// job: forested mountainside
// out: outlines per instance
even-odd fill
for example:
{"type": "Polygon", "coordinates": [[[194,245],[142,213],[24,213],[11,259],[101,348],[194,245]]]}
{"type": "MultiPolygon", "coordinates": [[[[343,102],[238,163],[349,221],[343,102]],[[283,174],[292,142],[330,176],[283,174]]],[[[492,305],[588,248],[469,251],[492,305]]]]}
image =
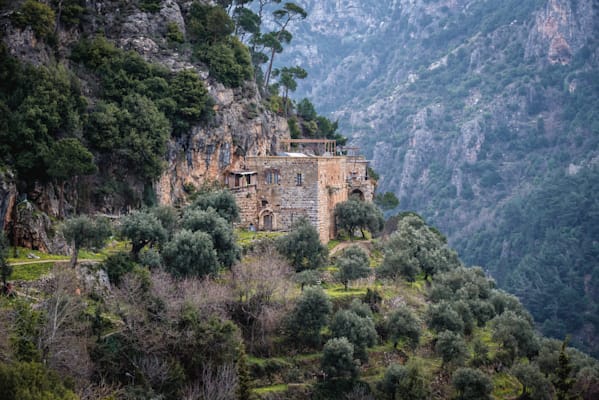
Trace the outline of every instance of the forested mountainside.
{"type": "Polygon", "coordinates": [[[598,223],[597,198],[592,194],[598,183],[599,119],[599,4],[593,0],[458,1],[428,0],[382,2],[358,0],[346,2],[305,1],[310,17],[297,26],[296,40],[280,60],[304,65],[311,78],[298,89],[297,97],[310,96],[319,110],[332,113],[353,142],[363,148],[381,175],[380,192],[393,191],[400,199],[400,209],[418,211],[443,230],[464,259],[471,263],[485,266],[502,287],[520,295],[546,333],[561,337],[571,332],[579,345],[597,352],[597,298],[593,288],[598,286],[597,235],[591,227],[598,223]]]}
{"type": "MultiPolygon", "coordinates": [[[[310,100],[293,103],[288,96],[308,74],[294,62],[272,65],[295,37],[287,30],[309,15],[295,3],[264,0],[248,1],[78,1],[0,0],[0,217],[11,244],[0,234],[0,399],[331,399],[387,399],[596,398],[599,391],[599,364],[560,337],[565,324],[573,324],[594,338],[592,300],[596,296],[594,267],[586,267],[581,285],[577,268],[596,253],[593,201],[577,212],[563,213],[568,201],[582,201],[595,191],[593,162],[572,164],[567,174],[546,176],[555,185],[535,186],[510,198],[524,209],[510,209],[506,222],[521,224],[519,235],[545,234],[512,254],[515,260],[534,260],[504,277],[506,282],[525,283],[558,252],[551,242],[567,227],[572,272],[562,274],[558,263],[552,280],[529,280],[562,292],[562,278],[575,278],[566,297],[587,313],[565,317],[561,301],[543,310],[559,340],[538,336],[531,316],[517,299],[501,290],[482,268],[466,268],[442,234],[413,212],[396,214],[387,224],[384,237],[372,239],[382,227],[382,213],[371,204],[351,199],[334,210],[341,240],[361,229],[362,241],[330,242],[331,255],[310,222],[299,219],[288,234],[233,229],[240,211],[231,192],[211,183],[242,164],[244,155],[270,154],[281,138],[308,136],[342,140],[335,122],[317,114],[310,100]],[[274,26],[263,31],[261,17],[269,14],[268,4],[275,5],[274,26]],[[585,187],[568,198],[560,196],[561,188],[585,187]],[[529,254],[539,245],[546,249],[547,261],[529,254]],[[587,238],[580,258],[572,245],[587,238]],[[574,298],[576,288],[584,288],[586,299],[574,298]],[[536,210],[534,225],[525,219],[536,210]],[[551,198],[550,207],[538,205],[551,198]]],[[[554,103],[542,102],[529,113],[550,156],[560,144],[550,114],[554,103]]],[[[467,73],[457,52],[428,71],[424,67],[408,80],[424,95],[433,88],[432,77],[444,70],[443,79],[453,81],[455,61],[467,73]]],[[[337,26],[348,40],[363,40],[394,24],[376,3],[356,36],[348,23],[337,26]]],[[[565,93],[554,88],[556,102],[567,94],[585,93],[588,76],[573,70],[565,93]]],[[[420,147],[429,121],[445,120],[438,111],[423,109],[412,143],[420,147]]],[[[475,235],[472,239],[506,259],[495,236],[475,235]]],[[[578,151],[595,137],[575,118],[578,128],[578,151]]],[[[574,112],[592,119],[590,98],[582,96],[574,112]]],[[[595,64],[596,54],[591,51],[576,64],[580,70],[595,64]]],[[[483,185],[473,181],[469,199],[476,207],[483,185]]],[[[453,18],[459,14],[455,1],[439,11],[453,18]]],[[[465,201],[464,188],[456,183],[453,201],[465,201]]],[[[454,42],[472,31],[455,26],[454,42]]],[[[419,108],[417,93],[407,91],[406,100],[419,108]]],[[[486,9],[472,2],[476,23],[486,9]]],[[[517,288],[537,300],[545,292],[517,288]]],[[[492,125],[495,114],[481,111],[483,120],[492,125]]],[[[373,155],[379,147],[358,136],[373,155]]],[[[352,4],[346,11],[354,18],[363,14],[352,4]]],[[[497,224],[497,232],[513,232],[514,226],[497,224]]],[[[414,3],[436,11],[439,2],[414,3]]],[[[491,184],[483,186],[498,197],[502,192],[491,184]]],[[[559,51],[558,63],[575,62],[559,51]]],[[[419,184],[428,191],[429,170],[419,184]]],[[[587,3],[578,2],[579,12],[588,15],[587,3]]],[[[496,138],[513,128],[509,119],[496,138]]],[[[442,46],[432,47],[429,55],[443,54],[442,46]]],[[[500,18],[488,22],[493,28],[506,22],[500,18]]],[[[503,179],[498,168],[492,179],[503,179]]],[[[313,14],[322,19],[325,8],[313,14]]]]}
{"type": "MultiPolygon", "coordinates": [[[[254,81],[254,70],[249,51],[233,34],[236,26],[223,8],[203,2],[147,1],[134,2],[102,1],[87,3],[78,1],[44,2],[27,1],[2,1],[0,57],[0,127],[3,182],[2,220],[7,224],[20,225],[19,215],[14,215],[14,200],[27,197],[38,210],[52,217],[95,211],[116,214],[154,203],[171,204],[185,197],[185,188],[199,187],[206,182],[220,179],[227,169],[238,168],[243,155],[268,154],[280,138],[289,136],[287,123],[265,104],[254,81]]],[[[33,238],[33,246],[43,248],[53,247],[48,239],[33,238]]],[[[38,222],[48,228],[49,220],[38,222]]]]}

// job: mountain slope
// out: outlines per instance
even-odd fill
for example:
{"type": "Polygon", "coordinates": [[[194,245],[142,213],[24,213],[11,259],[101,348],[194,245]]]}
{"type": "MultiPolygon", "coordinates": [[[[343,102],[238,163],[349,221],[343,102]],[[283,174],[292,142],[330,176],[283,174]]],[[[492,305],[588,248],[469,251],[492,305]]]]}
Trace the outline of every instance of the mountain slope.
{"type": "MultiPolygon", "coordinates": [[[[332,113],[339,118],[340,125],[371,158],[375,169],[381,172],[380,191],[393,191],[401,200],[400,208],[417,210],[442,229],[468,262],[488,266],[494,277],[506,288],[516,291],[516,285],[507,281],[515,260],[524,253],[509,228],[493,239],[503,251],[488,251],[478,237],[489,237],[497,233],[496,225],[510,226],[508,210],[519,207],[516,199],[525,199],[549,185],[588,170],[587,179],[597,182],[596,165],[599,147],[599,93],[598,4],[590,0],[572,1],[396,1],[381,4],[369,1],[355,1],[325,8],[314,2],[306,2],[313,16],[295,33],[297,37],[313,44],[295,46],[285,62],[305,65],[312,79],[298,97],[308,94],[319,108],[332,113]],[[358,27],[352,34],[340,28],[353,24],[358,27]],[[501,259],[513,261],[500,266],[501,259]]],[[[569,326],[551,332],[559,336],[574,332],[584,343],[591,336],[569,326]]],[[[587,258],[584,262],[597,268],[596,258],[587,258]]],[[[596,214],[583,214],[582,218],[596,221],[596,214]]]]}

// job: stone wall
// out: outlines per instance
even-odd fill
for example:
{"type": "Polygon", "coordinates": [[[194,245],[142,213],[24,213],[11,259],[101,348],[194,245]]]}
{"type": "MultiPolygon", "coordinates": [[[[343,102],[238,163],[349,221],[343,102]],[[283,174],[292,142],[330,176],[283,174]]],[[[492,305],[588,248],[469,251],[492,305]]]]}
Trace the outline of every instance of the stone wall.
{"type": "Polygon", "coordinates": [[[312,157],[250,157],[245,160],[248,168],[257,172],[257,192],[259,223],[258,227],[264,230],[264,215],[273,215],[273,229],[287,231],[296,220],[302,217],[306,217],[317,227],[319,218],[318,213],[318,158],[312,157]],[[266,173],[274,170],[279,172],[278,182],[266,183],[266,173]],[[301,173],[301,185],[298,185],[297,178],[301,173]]]}
{"type": "Polygon", "coordinates": [[[367,170],[369,163],[368,161],[361,157],[354,157],[347,157],[346,164],[346,169],[345,169],[348,187],[348,192],[350,196],[354,193],[359,193],[362,200],[370,202],[374,201],[374,193],[376,186],[375,181],[371,180],[368,174],[367,170]]]}
{"type": "Polygon", "coordinates": [[[258,226],[258,202],[256,188],[257,187],[254,185],[244,187],[231,189],[240,210],[240,221],[239,225],[241,228],[248,229],[251,223],[256,227],[258,226]]]}
{"type": "Polygon", "coordinates": [[[347,200],[348,196],[346,177],[346,157],[335,157],[333,158],[321,158],[318,160],[319,168],[319,191],[318,212],[320,217],[317,226],[321,239],[325,242],[336,236],[335,222],[334,217],[334,209],[336,204],[347,200]]]}
{"type": "Polygon", "coordinates": [[[316,228],[322,241],[326,242],[336,235],[334,216],[335,205],[347,200],[352,190],[358,188],[363,192],[365,201],[372,201],[373,187],[372,181],[366,179],[367,162],[361,158],[349,157],[286,157],[273,156],[269,157],[246,157],[245,168],[257,173],[255,198],[241,189],[234,189],[242,212],[241,225],[247,227],[251,223],[261,230],[270,228],[274,230],[288,231],[296,220],[306,216],[316,228]],[[360,179],[347,179],[357,169],[360,179]],[[272,178],[273,171],[276,171],[277,179],[272,178]],[[298,184],[298,175],[301,175],[301,184],[298,184]],[[270,182],[266,177],[270,174],[270,182]],[[351,161],[352,165],[347,164],[351,161]]]}

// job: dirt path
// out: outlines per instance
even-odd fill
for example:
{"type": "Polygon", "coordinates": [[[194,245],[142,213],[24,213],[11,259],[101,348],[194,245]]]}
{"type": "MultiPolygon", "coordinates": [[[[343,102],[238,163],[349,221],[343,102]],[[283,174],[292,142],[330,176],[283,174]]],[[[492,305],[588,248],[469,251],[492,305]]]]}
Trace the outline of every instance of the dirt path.
{"type": "MultiPolygon", "coordinates": [[[[70,261],[69,259],[61,260],[63,259],[55,260],[43,260],[39,259],[41,260],[21,261],[13,263],[8,263],[9,266],[16,266],[33,264],[52,263],[69,263],[70,261]]],[[[90,263],[98,263],[102,262],[102,260],[94,259],[79,259],[78,258],[77,263],[85,262],[90,263]]]]}
{"type": "Polygon", "coordinates": [[[360,247],[365,250],[368,254],[370,256],[373,249],[372,243],[369,241],[344,241],[346,242],[342,242],[337,245],[330,251],[329,256],[333,256],[338,253],[353,245],[356,245],[360,247]]]}

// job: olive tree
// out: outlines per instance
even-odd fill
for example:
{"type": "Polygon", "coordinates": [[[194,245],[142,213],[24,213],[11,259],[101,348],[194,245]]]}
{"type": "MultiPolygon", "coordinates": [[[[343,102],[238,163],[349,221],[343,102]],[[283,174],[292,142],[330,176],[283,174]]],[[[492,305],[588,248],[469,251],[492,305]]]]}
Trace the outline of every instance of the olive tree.
{"type": "Polygon", "coordinates": [[[331,331],[333,337],[339,338],[343,337],[347,338],[354,347],[354,357],[363,362],[368,361],[368,356],[366,348],[373,346],[376,342],[377,334],[373,320],[368,317],[363,317],[350,310],[340,310],[333,316],[330,327],[331,331]]]}
{"type": "Polygon", "coordinates": [[[467,357],[468,355],[468,351],[466,343],[460,334],[450,331],[442,331],[437,338],[437,342],[435,347],[437,352],[442,358],[444,364],[462,365],[467,357]]]}
{"type": "Polygon", "coordinates": [[[502,355],[507,363],[510,364],[518,357],[524,356],[529,357],[536,355],[540,348],[532,321],[512,311],[507,311],[491,320],[491,325],[493,329],[493,339],[501,344],[502,355]]]}
{"type": "Polygon", "coordinates": [[[522,386],[522,390],[520,398],[527,398],[533,400],[549,400],[553,398],[551,384],[545,376],[540,370],[538,364],[534,363],[518,363],[512,367],[511,371],[512,375],[516,377],[522,386]]]}
{"type": "Polygon", "coordinates": [[[337,277],[344,285],[346,292],[348,289],[348,285],[349,281],[367,277],[370,274],[371,270],[369,266],[369,258],[367,253],[361,247],[353,245],[355,246],[348,247],[338,259],[337,262],[337,266],[339,270],[337,277]]]}
{"type": "Polygon", "coordinates": [[[207,233],[210,236],[219,261],[222,265],[228,268],[232,266],[240,257],[240,250],[236,243],[232,226],[211,207],[206,210],[192,209],[186,210],[183,216],[181,224],[183,228],[193,232],[200,231],[207,233]]]}
{"type": "Polygon", "coordinates": [[[329,316],[332,310],[331,302],[325,292],[320,287],[309,287],[304,290],[301,297],[298,300],[291,314],[288,322],[288,326],[291,336],[299,342],[308,345],[319,345],[321,340],[321,330],[326,324],[329,316]]]}
{"type": "Polygon", "coordinates": [[[454,308],[450,302],[444,301],[430,306],[429,307],[426,314],[427,323],[430,328],[439,332],[445,330],[449,330],[455,332],[463,332],[464,328],[464,324],[462,318],[454,308]]]}
{"type": "Polygon", "coordinates": [[[353,235],[356,229],[360,229],[363,237],[365,237],[365,230],[369,230],[371,233],[376,234],[383,228],[384,222],[384,218],[380,210],[373,203],[361,201],[357,199],[352,198],[348,200],[340,203],[335,206],[334,214],[337,227],[346,231],[353,241],[353,235]]]}
{"type": "Polygon", "coordinates": [[[290,233],[279,239],[277,243],[278,250],[288,259],[297,272],[300,272],[307,269],[315,269],[323,265],[328,255],[328,251],[326,247],[322,245],[317,231],[306,218],[301,218],[293,224],[290,233]]]}
{"type": "Polygon", "coordinates": [[[121,225],[121,234],[125,237],[131,240],[132,246],[131,252],[134,259],[137,259],[140,251],[146,246],[153,246],[163,243],[167,237],[167,232],[156,215],[146,210],[132,212],[124,218],[121,225]]]}
{"type": "Polygon", "coordinates": [[[325,344],[321,361],[321,367],[325,375],[326,379],[353,381],[358,377],[358,364],[354,357],[354,346],[349,342],[347,338],[343,337],[341,338],[335,338],[331,339],[325,344]]]}
{"type": "Polygon", "coordinates": [[[396,230],[387,241],[385,247],[385,257],[379,271],[379,275],[384,278],[396,279],[402,276],[409,281],[414,281],[417,274],[423,272],[425,280],[436,273],[453,269],[461,265],[456,253],[448,248],[445,237],[435,229],[427,226],[423,219],[413,214],[408,214],[399,219],[396,230]]]}
{"type": "Polygon", "coordinates": [[[481,400],[490,399],[490,395],[493,389],[493,385],[491,380],[489,377],[479,370],[470,368],[460,368],[452,375],[452,383],[458,394],[457,400],[481,400]]]}
{"type": "Polygon", "coordinates": [[[111,235],[111,229],[107,219],[98,219],[94,220],[88,216],[82,215],[65,221],[62,230],[64,237],[72,246],[72,256],[70,262],[71,267],[75,266],[77,262],[79,252],[81,248],[99,248],[103,247],[104,241],[111,235]]]}
{"type": "Polygon", "coordinates": [[[389,366],[384,375],[383,379],[378,385],[379,390],[384,394],[386,399],[393,400],[424,400],[430,398],[430,392],[429,381],[424,374],[422,366],[411,360],[405,365],[393,364],[389,366]]]}
{"type": "Polygon", "coordinates": [[[202,210],[208,210],[208,208],[212,208],[222,217],[230,223],[237,221],[240,219],[239,208],[233,195],[229,190],[224,189],[222,190],[209,190],[201,192],[195,199],[190,207],[202,210]]]}
{"type": "Polygon", "coordinates": [[[418,344],[421,332],[421,322],[409,308],[405,306],[401,306],[390,314],[387,324],[387,329],[394,342],[394,348],[396,348],[399,341],[403,339],[407,340],[410,347],[415,348],[418,344]]]}
{"type": "Polygon", "coordinates": [[[199,231],[194,232],[184,229],[174,235],[173,240],[166,245],[162,253],[167,270],[176,276],[196,276],[200,277],[215,273],[218,269],[218,255],[213,247],[211,238],[207,233],[199,231]]]}

